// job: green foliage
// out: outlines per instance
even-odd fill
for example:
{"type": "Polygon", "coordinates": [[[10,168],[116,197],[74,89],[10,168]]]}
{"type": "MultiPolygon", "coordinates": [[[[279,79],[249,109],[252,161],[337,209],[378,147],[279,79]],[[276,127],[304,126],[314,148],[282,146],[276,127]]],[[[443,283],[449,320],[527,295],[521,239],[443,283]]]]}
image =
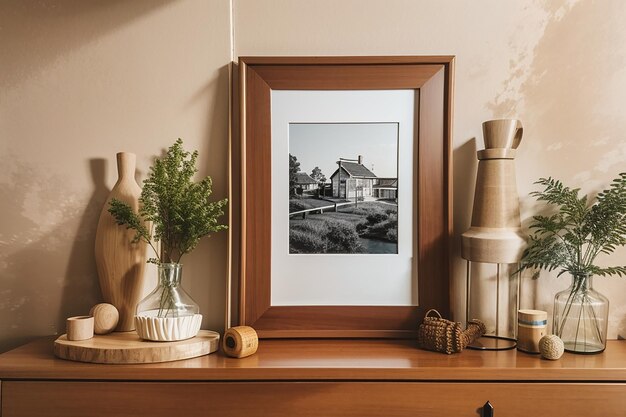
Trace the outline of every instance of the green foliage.
{"type": "Polygon", "coordinates": [[[559,276],[567,272],[577,277],[589,274],[603,276],[617,275],[626,277],[626,266],[619,266],[602,268],[593,264],[600,253],[611,254],[617,247],[626,245],[626,173],[621,173],[611,184],[609,188],[599,193],[594,203],[589,206],[587,196],[579,197],[579,189],[572,189],[565,186],[560,181],[550,178],[542,178],[535,183],[543,186],[543,191],[530,193],[540,201],[544,201],[557,211],[549,215],[535,215],[530,226],[531,232],[529,246],[524,252],[521,263],[521,269],[545,269],[550,271],[559,269],[559,276]]]}
{"type": "Polygon", "coordinates": [[[182,256],[192,251],[202,237],[227,228],[227,226],[219,223],[218,218],[224,214],[223,208],[228,203],[226,199],[214,202],[208,201],[212,191],[212,179],[207,177],[198,182],[193,182],[192,178],[197,171],[196,164],[198,152],[189,153],[184,150],[182,140],[178,139],[168,150],[166,156],[155,161],[146,180],[139,199],[140,209],[137,215],[128,205],[118,200],[113,199],[109,211],[118,223],[136,231],[134,242],[142,240],[150,244],[158,256],[148,261],[155,263],[179,263],[182,256]],[[143,223],[151,221],[154,233],[150,233],[143,223]],[[152,242],[161,242],[161,250],[159,254],[156,250],[152,242]]]}
{"type": "MultiPolygon", "coordinates": [[[[132,208],[127,204],[114,198],[110,203],[109,211],[112,215],[119,226],[125,225],[127,229],[131,229],[136,232],[131,242],[136,243],[143,241],[147,242],[158,256],[158,253],[153,245],[150,232],[138,214],[134,212],[132,208]]],[[[150,258],[147,262],[158,263],[158,260],[154,258],[150,258]]]]}

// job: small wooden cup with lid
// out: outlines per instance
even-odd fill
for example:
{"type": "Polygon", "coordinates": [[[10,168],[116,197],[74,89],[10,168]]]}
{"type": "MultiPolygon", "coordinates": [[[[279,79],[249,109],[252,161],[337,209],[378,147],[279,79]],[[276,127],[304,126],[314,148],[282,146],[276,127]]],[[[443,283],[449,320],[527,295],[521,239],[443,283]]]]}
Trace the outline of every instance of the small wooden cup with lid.
{"type": "Polygon", "coordinates": [[[547,321],[547,312],[539,310],[518,310],[518,326],[517,349],[529,353],[540,353],[539,342],[542,337],[546,335],[547,321]]]}

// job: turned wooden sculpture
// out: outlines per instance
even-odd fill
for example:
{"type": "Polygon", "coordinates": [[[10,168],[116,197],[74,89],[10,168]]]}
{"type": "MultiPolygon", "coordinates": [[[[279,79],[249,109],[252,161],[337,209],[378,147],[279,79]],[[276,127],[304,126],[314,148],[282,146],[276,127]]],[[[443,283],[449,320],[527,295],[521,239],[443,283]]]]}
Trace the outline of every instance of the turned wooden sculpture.
{"type": "Polygon", "coordinates": [[[477,152],[479,162],[476,183],[471,228],[462,235],[462,257],[473,262],[500,263],[515,263],[519,261],[526,244],[525,237],[521,231],[519,199],[517,191],[514,158],[523,134],[523,129],[520,121],[511,119],[484,121],[483,126],[485,149],[477,152]]]}
{"type": "Polygon", "coordinates": [[[102,210],[97,229],[95,247],[95,255],[100,285],[104,301],[116,307],[119,313],[119,319],[116,331],[131,331],[135,329],[134,318],[136,305],[141,299],[144,281],[144,270],[147,258],[147,246],[145,242],[131,243],[136,232],[125,227],[117,225],[113,217],[108,211],[111,199],[115,198],[128,204],[137,212],[139,205],[138,201],[141,189],[135,180],[135,170],[136,156],[131,153],[122,152],[117,154],[117,162],[119,179],[113,188],[102,210]]]}

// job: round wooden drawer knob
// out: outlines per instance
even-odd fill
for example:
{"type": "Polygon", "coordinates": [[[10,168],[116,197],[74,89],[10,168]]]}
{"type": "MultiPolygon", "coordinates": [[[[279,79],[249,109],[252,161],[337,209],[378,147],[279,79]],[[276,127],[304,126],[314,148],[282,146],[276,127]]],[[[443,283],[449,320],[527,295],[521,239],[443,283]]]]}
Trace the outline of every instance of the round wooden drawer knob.
{"type": "Polygon", "coordinates": [[[67,319],[66,322],[66,327],[67,339],[71,341],[75,341],[86,340],[92,338],[94,333],[94,318],[90,316],[75,316],[67,319]]]}
{"type": "Polygon", "coordinates": [[[252,327],[246,326],[236,326],[238,327],[233,327],[227,330],[224,336],[223,345],[223,349],[226,355],[237,358],[241,358],[252,355],[257,351],[258,345],[258,337],[256,332],[252,327]]]}
{"type": "Polygon", "coordinates": [[[119,319],[119,313],[116,307],[107,303],[101,303],[92,307],[90,311],[90,316],[93,316],[94,320],[94,333],[99,335],[103,334],[107,334],[113,331],[117,326],[119,319]]]}

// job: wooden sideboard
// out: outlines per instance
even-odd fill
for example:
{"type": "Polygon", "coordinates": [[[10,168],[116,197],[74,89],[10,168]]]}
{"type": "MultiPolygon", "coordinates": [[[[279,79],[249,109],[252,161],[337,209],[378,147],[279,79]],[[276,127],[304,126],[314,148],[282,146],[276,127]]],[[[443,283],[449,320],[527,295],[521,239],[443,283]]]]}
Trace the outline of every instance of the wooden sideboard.
{"type": "Polygon", "coordinates": [[[225,416],[429,416],[482,416],[484,404],[489,401],[496,417],[567,416],[626,416],[626,342],[610,341],[605,353],[593,356],[566,354],[561,360],[553,362],[515,351],[486,352],[468,351],[451,356],[418,350],[411,341],[372,340],[263,340],[256,355],[238,360],[225,357],[220,353],[178,362],[138,365],[98,365],[66,361],[55,358],[52,353],[52,339],[42,339],[0,355],[1,417],[42,416],[225,416]]]}

